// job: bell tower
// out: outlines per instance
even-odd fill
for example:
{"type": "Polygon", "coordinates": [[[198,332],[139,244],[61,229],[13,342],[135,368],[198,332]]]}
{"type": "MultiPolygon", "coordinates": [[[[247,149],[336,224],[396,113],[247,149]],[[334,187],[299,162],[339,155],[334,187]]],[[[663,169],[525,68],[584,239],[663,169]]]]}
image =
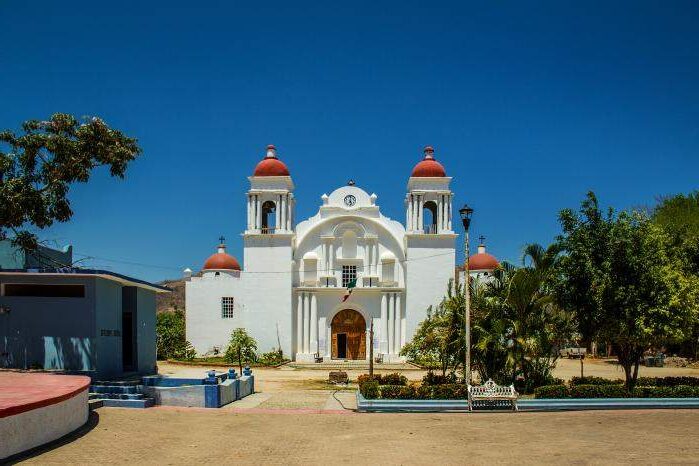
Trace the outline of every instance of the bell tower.
{"type": "Polygon", "coordinates": [[[445,234],[449,235],[453,234],[452,225],[452,200],[453,194],[450,189],[451,178],[446,176],[445,168],[434,158],[434,150],[430,145],[424,148],[424,159],[415,166],[408,182],[408,192],[406,198],[406,230],[408,234],[440,235],[445,234]]]}
{"type": "Polygon", "coordinates": [[[408,180],[406,202],[406,232],[405,237],[406,259],[406,317],[407,335],[413,335],[419,323],[425,318],[428,307],[437,305],[446,292],[449,282],[454,276],[456,255],[455,246],[456,235],[452,229],[452,214],[453,194],[450,188],[451,178],[447,176],[445,169],[434,157],[434,150],[430,145],[424,148],[424,157],[414,168],[408,180]]]}
{"type": "MultiPolygon", "coordinates": [[[[294,187],[288,167],[278,158],[275,146],[268,145],[265,156],[257,165],[250,179],[250,188],[247,193],[247,227],[243,234],[244,246],[244,268],[247,296],[250,303],[266,303],[262,308],[266,310],[263,316],[250,315],[248,321],[261,341],[278,342],[285,355],[292,355],[292,336],[290,331],[292,320],[292,279],[294,228],[294,187]]],[[[260,306],[251,306],[241,311],[253,314],[260,312],[260,306]]]]}
{"type": "Polygon", "coordinates": [[[275,146],[269,144],[265,157],[257,166],[253,174],[250,178],[250,188],[248,192],[247,209],[247,226],[245,234],[263,234],[267,235],[288,234],[292,233],[294,197],[292,193],[294,186],[287,167],[277,156],[275,146]]]}

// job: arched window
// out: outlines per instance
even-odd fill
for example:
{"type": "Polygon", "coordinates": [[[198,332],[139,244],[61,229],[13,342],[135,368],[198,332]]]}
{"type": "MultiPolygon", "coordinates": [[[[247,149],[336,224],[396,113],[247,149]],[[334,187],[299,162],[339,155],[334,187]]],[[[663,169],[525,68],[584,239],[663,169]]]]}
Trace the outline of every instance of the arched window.
{"type": "Polygon", "coordinates": [[[438,233],[437,228],[437,223],[438,217],[437,213],[438,209],[437,204],[433,201],[428,201],[424,203],[423,216],[424,232],[427,234],[434,234],[438,233]]]}
{"type": "Polygon", "coordinates": [[[262,225],[261,224],[262,233],[273,233],[276,226],[276,204],[272,201],[265,201],[262,205],[261,217],[262,225]]]}

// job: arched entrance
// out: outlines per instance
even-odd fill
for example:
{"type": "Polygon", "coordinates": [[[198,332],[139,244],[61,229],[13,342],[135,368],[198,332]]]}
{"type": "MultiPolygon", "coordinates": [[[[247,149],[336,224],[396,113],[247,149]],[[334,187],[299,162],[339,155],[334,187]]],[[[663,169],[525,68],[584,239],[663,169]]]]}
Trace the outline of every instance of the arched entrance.
{"type": "Polygon", "coordinates": [[[359,312],[351,309],[345,309],[338,312],[333,318],[331,324],[332,350],[331,356],[335,359],[345,359],[362,360],[366,359],[366,325],[365,320],[359,312]]]}

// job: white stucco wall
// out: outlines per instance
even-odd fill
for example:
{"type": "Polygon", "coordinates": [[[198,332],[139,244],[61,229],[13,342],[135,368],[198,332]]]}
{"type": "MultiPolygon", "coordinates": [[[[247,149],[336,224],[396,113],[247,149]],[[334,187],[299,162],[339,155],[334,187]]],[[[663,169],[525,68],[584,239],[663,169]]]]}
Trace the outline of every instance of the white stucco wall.
{"type": "Polygon", "coordinates": [[[88,388],[72,397],[60,402],[7,417],[0,418],[0,460],[55,440],[77,429],[86,423],[89,415],[88,398],[88,388]]]}

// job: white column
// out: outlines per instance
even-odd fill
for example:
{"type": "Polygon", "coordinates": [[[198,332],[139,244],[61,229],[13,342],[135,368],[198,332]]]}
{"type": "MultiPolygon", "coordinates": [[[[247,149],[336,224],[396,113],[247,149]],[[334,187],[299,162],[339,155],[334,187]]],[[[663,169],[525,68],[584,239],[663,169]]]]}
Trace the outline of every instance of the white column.
{"type": "Polygon", "coordinates": [[[411,193],[410,198],[410,231],[415,231],[415,226],[417,222],[417,219],[415,215],[415,205],[416,207],[415,199],[415,195],[411,193]]]}
{"type": "Polygon", "coordinates": [[[247,215],[246,230],[250,230],[250,223],[251,215],[250,210],[251,204],[250,200],[250,196],[248,193],[247,198],[247,215]]]}
{"type": "Polygon", "coordinates": [[[389,354],[393,354],[394,342],[394,333],[395,309],[394,305],[395,305],[394,297],[393,293],[389,293],[388,296],[388,352],[389,354]]]}
{"type": "Polygon", "coordinates": [[[380,338],[381,336],[380,345],[380,351],[384,354],[388,352],[388,327],[387,304],[387,296],[384,292],[381,295],[381,315],[380,338]]]}
{"type": "Polygon", "coordinates": [[[262,222],[261,221],[261,205],[259,195],[255,195],[255,204],[256,220],[256,224],[255,229],[261,229],[262,222]]]}
{"type": "Polygon", "coordinates": [[[374,257],[374,274],[378,276],[379,272],[378,273],[379,255],[379,247],[378,238],[376,242],[374,245],[375,252],[374,257]]]}
{"type": "Polygon", "coordinates": [[[297,327],[296,331],[297,353],[303,353],[303,293],[299,292],[298,294],[297,315],[297,327]]]}
{"type": "Polygon", "coordinates": [[[395,299],[394,304],[395,310],[394,333],[394,353],[397,354],[400,352],[401,346],[401,300],[400,293],[395,293],[395,299]]]}
{"type": "Polygon", "coordinates": [[[329,259],[329,268],[328,275],[333,276],[335,276],[334,265],[334,244],[331,242],[329,246],[329,252],[330,250],[329,259]]]}
{"type": "Polygon", "coordinates": [[[444,230],[448,230],[448,210],[447,212],[448,207],[447,200],[448,199],[447,195],[443,195],[441,196],[442,200],[442,204],[441,208],[442,212],[442,227],[444,230]]]}
{"type": "Polygon", "coordinates": [[[310,352],[315,353],[318,349],[318,329],[317,306],[317,302],[316,293],[311,294],[310,315],[310,352]]]}
{"type": "Polygon", "coordinates": [[[443,229],[443,196],[439,194],[437,205],[437,232],[435,233],[440,233],[443,229]]]}
{"type": "Polygon", "coordinates": [[[418,229],[422,231],[424,231],[424,197],[421,193],[418,198],[419,199],[418,212],[419,219],[418,224],[418,229]]]}
{"type": "Polygon", "coordinates": [[[286,195],[281,195],[280,198],[280,222],[279,229],[285,231],[286,229],[286,195]]]}
{"type": "Polygon", "coordinates": [[[448,205],[447,208],[448,213],[447,218],[448,216],[448,230],[452,232],[452,217],[453,213],[452,208],[452,196],[451,194],[447,196],[448,205]]]}
{"type": "Polygon", "coordinates": [[[304,353],[309,353],[310,343],[310,299],[309,293],[304,293],[304,327],[303,350],[304,353]]]}

